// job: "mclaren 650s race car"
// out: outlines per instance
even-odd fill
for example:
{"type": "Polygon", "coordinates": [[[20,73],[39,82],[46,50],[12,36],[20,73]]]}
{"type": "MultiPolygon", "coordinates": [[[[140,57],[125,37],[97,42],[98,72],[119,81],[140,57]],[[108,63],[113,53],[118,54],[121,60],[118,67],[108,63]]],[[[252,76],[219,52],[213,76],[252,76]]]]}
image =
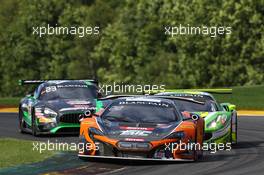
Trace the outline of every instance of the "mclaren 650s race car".
{"type": "Polygon", "coordinates": [[[19,129],[21,133],[29,132],[36,136],[40,134],[53,134],[57,133],[70,134],[78,134],[80,129],[79,116],[82,115],[87,114],[87,111],[95,110],[99,110],[102,106],[102,102],[97,100],[100,95],[98,91],[97,82],[93,80],[24,80],[19,82],[21,85],[32,84],[38,85],[33,94],[28,95],[22,99],[19,105],[19,129]]]}
{"type": "Polygon", "coordinates": [[[189,91],[186,90],[184,91],[167,92],[155,94],[158,96],[166,96],[175,97],[174,101],[179,110],[185,115],[188,115],[189,112],[199,115],[204,118],[205,124],[205,128],[204,141],[207,143],[230,143],[233,145],[237,143],[237,117],[236,106],[232,104],[228,103],[223,103],[219,104],[211,94],[206,92],[193,91],[189,91]]]}
{"type": "Polygon", "coordinates": [[[105,109],[98,113],[92,114],[88,117],[84,117],[81,122],[80,135],[80,143],[83,149],[79,149],[79,156],[81,159],[90,158],[124,159],[141,160],[165,160],[169,161],[182,160],[191,161],[196,160],[201,157],[203,152],[199,145],[203,144],[204,119],[195,114],[188,118],[186,118],[180,113],[172,100],[147,96],[139,96],[137,97],[126,97],[115,99],[105,109]]]}

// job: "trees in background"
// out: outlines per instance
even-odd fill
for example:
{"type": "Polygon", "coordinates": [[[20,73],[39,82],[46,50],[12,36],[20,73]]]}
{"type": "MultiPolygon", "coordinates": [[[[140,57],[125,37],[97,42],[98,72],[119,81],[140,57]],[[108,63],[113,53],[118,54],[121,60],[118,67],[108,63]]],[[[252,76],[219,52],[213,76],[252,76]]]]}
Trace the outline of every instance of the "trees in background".
{"type": "Polygon", "coordinates": [[[264,40],[263,36],[264,28],[264,0],[246,1],[242,0],[216,1],[212,2],[200,0],[196,1],[181,0],[177,1],[167,0],[156,0],[152,1],[136,0],[119,1],[113,0],[72,0],[68,1],[58,0],[47,1],[43,0],[22,1],[14,0],[0,0],[0,92],[1,96],[20,95],[24,93],[17,85],[18,79],[42,79],[91,78],[96,77],[102,82],[138,83],[143,84],[164,84],[168,87],[186,88],[195,87],[215,87],[260,84],[264,79],[264,40]],[[64,26],[100,26],[100,35],[80,37],[71,35],[56,35],[40,37],[32,34],[32,27],[48,25],[46,24],[64,26]],[[166,26],[179,26],[180,24],[194,26],[232,26],[232,34],[215,37],[200,35],[177,35],[173,37],[164,34],[166,26]]]}

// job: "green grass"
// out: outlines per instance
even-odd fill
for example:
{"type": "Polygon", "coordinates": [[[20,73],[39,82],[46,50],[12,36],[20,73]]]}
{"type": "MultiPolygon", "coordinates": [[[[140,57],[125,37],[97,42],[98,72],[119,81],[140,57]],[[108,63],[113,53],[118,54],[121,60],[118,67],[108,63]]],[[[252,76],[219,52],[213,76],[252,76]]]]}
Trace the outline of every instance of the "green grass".
{"type": "Polygon", "coordinates": [[[0,106],[18,106],[19,103],[21,99],[21,97],[3,97],[5,98],[0,98],[0,106]]]}
{"type": "Polygon", "coordinates": [[[236,105],[238,110],[240,109],[251,110],[264,110],[264,87],[263,85],[261,86],[253,86],[237,87],[233,87],[233,93],[231,94],[213,94],[214,96],[218,101],[219,102],[228,102],[236,105]]]}
{"type": "Polygon", "coordinates": [[[3,138],[1,139],[0,140],[0,168],[10,167],[22,164],[27,164],[41,161],[46,159],[50,157],[55,154],[55,152],[49,151],[45,151],[42,153],[37,152],[39,151],[33,150],[33,141],[18,140],[16,139],[3,138]]]}

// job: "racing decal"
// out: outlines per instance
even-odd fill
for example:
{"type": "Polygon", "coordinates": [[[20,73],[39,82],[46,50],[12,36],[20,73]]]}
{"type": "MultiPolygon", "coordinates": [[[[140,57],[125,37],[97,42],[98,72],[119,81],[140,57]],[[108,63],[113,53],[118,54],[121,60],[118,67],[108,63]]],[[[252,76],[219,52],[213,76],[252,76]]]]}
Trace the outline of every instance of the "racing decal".
{"type": "Polygon", "coordinates": [[[126,138],[123,140],[127,141],[131,141],[140,142],[144,142],[145,140],[146,139],[134,138],[126,138]]]}
{"type": "Polygon", "coordinates": [[[84,110],[91,109],[91,107],[71,107],[69,108],[64,108],[60,109],[61,112],[65,111],[76,110],[84,110]]]}
{"type": "Polygon", "coordinates": [[[230,124],[229,124],[227,125],[226,126],[226,127],[222,129],[212,133],[212,139],[215,139],[223,136],[229,132],[230,130],[230,124]]]}
{"type": "Polygon", "coordinates": [[[152,131],[156,128],[149,128],[135,127],[131,127],[121,126],[118,128],[125,130],[143,130],[148,131],[152,131]]]}
{"type": "Polygon", "coordinates": [[[47,86],[45,89],[45,91],[46,93],[53,92],[57,91],[57,87],[55,86],[47,86]]]}
{"type": "Polygon", "coordinates": [[[118,103],[121,105],[126,105],[133,104],[137,105],[135,104],[144,105],[150,105],[162,107],[169,107],[171,106],[167,103],[162,102],[148,101],[136,101],[132,100],[134,101],[123,101],[118,103]]]}
{"type": "Polygon", "coordinates": [[[35,112],[35,115],[38,116],[43,116],[45,115],[41,112],[35,112]]]}
{"type": "Polygon", "coordinates": [[[55,92],[58,90],[56,89],[63,88],[88,88],[88,87],[87,85],[77,84],[70,84],[66,85],[56,85],[44,87],[46,88],[40,93],[42,94],[46,93],[55,92]]]}
{"type": "Polygon", "coordinates": [[[67,104],[74,105],[84,105],[91,104],[91,102],[89,101],[81,101],[78,100],[74,101],[70,101],[66,102],[67,104]]]}
{"type": "Polygon", "coordinates": [[[191,97],[189,98],[193,97],[200,98],[204,98],[204,95],[198,94],[185,93],[181,94],[182,93],[178,93],[174,94],[170,94],[171,96],[180,97],[191,97]]]}
{"type": "Polygon", "coordinates": [[[119,135],[124,136],[140,136],[145,137],[149,136],[152,132],[153,131],[149,131],[135,130],[124,130],[126,131],[121,131],[121,134],[119,135]]]}
{"type": "Polygon", "coordinates": [[[87,85],[79,84],[69,84],[65,85],[57,85],[57,88],[74,88],[72,87],[77,88],[87,88],[88,86],[87,85]]]}

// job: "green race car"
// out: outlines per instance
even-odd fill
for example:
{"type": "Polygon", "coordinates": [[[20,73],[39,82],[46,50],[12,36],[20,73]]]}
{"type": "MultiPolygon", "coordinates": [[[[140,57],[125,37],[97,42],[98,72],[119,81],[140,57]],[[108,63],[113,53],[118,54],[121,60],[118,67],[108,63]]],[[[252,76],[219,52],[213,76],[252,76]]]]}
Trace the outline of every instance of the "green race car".
{"type": "Polygon", "coordinates": [[[24,97],[21,101],[19,105],[19,113],[18,117],[19,123],[19,130],[22,134],[26,132],[31,133],[35,136],[42,134],[78,134],[80,129],[80,121],[91,110],[98,111],[103,108],[103,102],[97,99],[101,96],[98,90],[97,82],[93,80],[23,80],[19,82],[22,86],[28,84],[37,86],[34,93],[28,95],[24,97]]]}
{"type": "Polygon", "coordinates": [[[197,114],[204,118],[205,122],[204,135],[204,141],[207,143],[230,143],[233,145],[237,143],[237,117],[236,106],[232,104],[228,103],[223,103],[219,104],[211,94],[206,92],[195,91],[181,90],[183,91],[165,92],[154,94],[157,96],[166,96],[175,97],[174,101],[176,105],[183,114],[187,115],[191,113],[197,114]]]}

